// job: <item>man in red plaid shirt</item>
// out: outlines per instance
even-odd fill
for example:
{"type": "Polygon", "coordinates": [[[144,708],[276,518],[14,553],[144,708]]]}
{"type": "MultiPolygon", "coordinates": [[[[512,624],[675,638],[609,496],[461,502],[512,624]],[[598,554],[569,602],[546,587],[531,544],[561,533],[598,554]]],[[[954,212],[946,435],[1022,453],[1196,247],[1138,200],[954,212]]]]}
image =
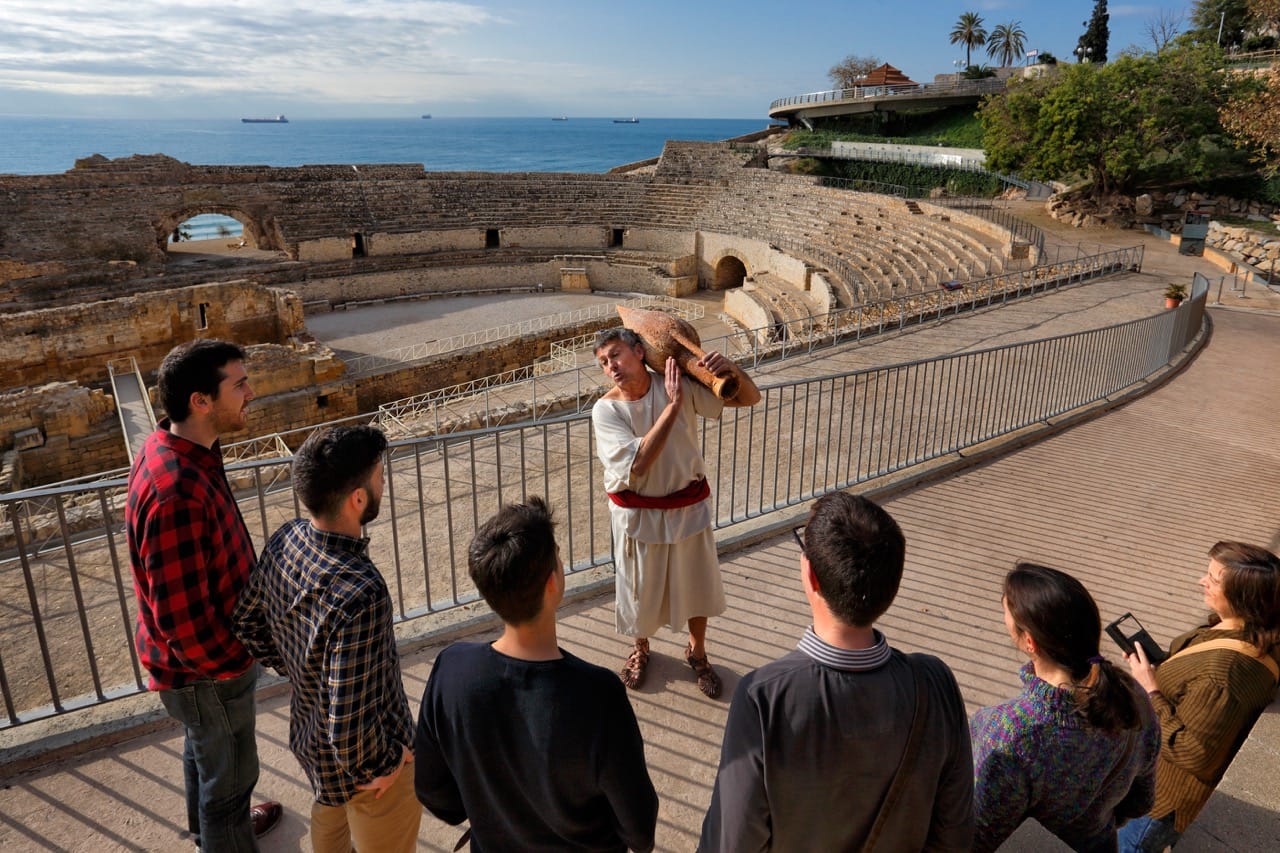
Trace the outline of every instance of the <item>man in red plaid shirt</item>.
{"type": "Polygon", "coordinates": [[[278,802],[250,808],[250,797],[259,774],[254,729],[257,663],[231,631],[231,615],[255,561],[253,544],[224,472],[218,436],[245,428],[247,404],[254,398],[239,346],[221,341],[199,340],[173,348],[158,370],[159,397],[168,415],[148,438],[130,473],[125,519],[131,567],[139,606],[135,645],[166,710],[186,728],[183,759],[189,829],[198,846],[211,851],[257,851],[255,836],[276,825],[282,812],[278,802]]]}

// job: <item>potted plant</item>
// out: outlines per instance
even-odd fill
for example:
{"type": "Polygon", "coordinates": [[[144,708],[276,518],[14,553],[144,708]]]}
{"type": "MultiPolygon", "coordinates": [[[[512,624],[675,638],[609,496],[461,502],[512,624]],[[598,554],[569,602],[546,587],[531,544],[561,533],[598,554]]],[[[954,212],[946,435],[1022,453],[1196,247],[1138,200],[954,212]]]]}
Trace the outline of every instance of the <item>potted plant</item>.
{"type": "Polygon", "coordinates": [[[1177,308],[1187,296],[1187,291],[1185,285],[1178,283],[1169,284],[1164,293],[1166,308],[1177,308]]]}

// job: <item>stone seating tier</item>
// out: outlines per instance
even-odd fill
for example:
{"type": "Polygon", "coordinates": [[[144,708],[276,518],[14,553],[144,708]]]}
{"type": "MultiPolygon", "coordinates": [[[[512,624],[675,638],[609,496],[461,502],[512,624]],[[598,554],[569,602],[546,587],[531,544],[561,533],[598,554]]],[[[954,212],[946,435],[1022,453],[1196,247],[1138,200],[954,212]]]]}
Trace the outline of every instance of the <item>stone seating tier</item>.
{"type": "Polygon", "coordinates": [[[527,175],[511,180],[476,180],[434,176],[430,181],[372,183],[359,186],[357,192],[345,193],[339,203],[319,211],[303,186],[281,198],[283,210],[275,217],[288,244],[357,232],[409,233],[426,230],[583,225],[610,227],[644,226],[689,231],[693,219],[706,203],[706,188],[662,186],[651,192],[648,184],[633,178],[583,182],[555,175],[543,182],[527,175]]]}
{"type": "MultiPolygon", "coordinates": [[[[780,236],[789,242],[820,247],[844,258],[866,275],[873,295],[881,297],[908,292],[925,292],[961,272],[1004,268],[998,259],[1001,247],[965,229],[909,214],[896,200],[821,187],[793,188],[781,182],[764,193],[764,205],[752,188],[760,189],[760,181],[745,181],[723,191],[698,224],[708,230],[780,236]]],[[[852,283],[835,279],[837,292],[848,298],[852,283]]]]}
{"type": "MultiPolygon", "coordinates": [[[[818,186],[814,179],[743,167],[751,154],[726,145],[670,143],[657,169],[644,175],[428,173],[416,165],[272,167],[196,167],[163,157],[135,157],[111,162],[95,158],[63,176],[0,177],[0,216],[24,226],[0,232],[0,254],[34,265],[79,254],[90,268],[119,258],[140,261],[145,270],[111,269],[97,279],[81,270],[59,281],[106,295],[120,278],[155,276],[153,262],[164,259],[163,240],[176,222],[200,212],[222,212],[242,218],[255,246],[297,254],[302,243],[375,235],[467,231],[521,228],[647,228],[691,232],[698,229],[787,244],[783,250],[826,270],[839,303],[927,290],[961,272],[1000,268],[998,240],[931,216],[913,215],[900,200],[818,186]]],[[[404,264],[493,263],[492,249],[475,255],[442,253],[415,254],[407,241],[404,264]]],[[[347,275],[396,267],[375,254],[353,262],[347,275]]],[[[273,282],[292,277],[295,273],[275,265],[266,273],[273,282]]],[[[578,247],[558,246],[560,254],[578,247]]]]}

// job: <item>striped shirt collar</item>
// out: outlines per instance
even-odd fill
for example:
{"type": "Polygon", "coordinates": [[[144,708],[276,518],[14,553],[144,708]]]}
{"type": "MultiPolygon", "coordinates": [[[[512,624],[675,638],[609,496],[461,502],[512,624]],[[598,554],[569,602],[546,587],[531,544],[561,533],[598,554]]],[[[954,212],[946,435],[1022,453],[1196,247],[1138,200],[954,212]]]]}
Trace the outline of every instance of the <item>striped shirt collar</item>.
{"type": "Polygon", "coordinates": [[[834,669],[846,671],[869,671],[883,666],[890,658],[891,650],[884,635],[880,631],[873,629],[875,644],[869,648],[853,650],[836,647],[822,640],[810,625],[805,631],[796,648],[818,663],[834,669]]]}

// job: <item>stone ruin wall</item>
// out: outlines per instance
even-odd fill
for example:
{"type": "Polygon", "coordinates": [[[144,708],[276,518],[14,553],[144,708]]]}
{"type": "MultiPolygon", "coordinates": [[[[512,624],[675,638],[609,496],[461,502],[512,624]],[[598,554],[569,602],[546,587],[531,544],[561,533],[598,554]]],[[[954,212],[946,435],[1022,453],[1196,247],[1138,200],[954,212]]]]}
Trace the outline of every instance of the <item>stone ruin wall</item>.
{"type": "MultiPolygon", "coordinates": [[[[134,296],[92,304],[0,315],[0,448],[10,459],[0,472],[0,492],[126,467],[129,461],[113,398],[109,391],[108,362],[132,355],[145,376],[151,376],[174,343],[202,336],[247,343],[246,352],[259,402],[252,407],[247,431],[226,437],[228,443],[253,435],[292,430],[325,420],[356,414],[356,392],[345,376],[345,365],[325,346],[306,340],[301,301],[290,291],[257,286],[247,282],[224,282],[134,296]],[[200,305],[205,306],[206,329],[196,329],[200,305]]],[[[157,401],[152,401],[158,417],[163,414],[157,401]]]]}
{"type": "Polygon", "coordinates": [[[66,379],[87,384],[107,382],[109,361],[133,355],[143,372],[153,371],[176,342],[201,337],[251,342],[284,340],[305,331],[301,302],[293,292],[256,286],[247,282],[224,282],[130,296],[108,301],[0,315],[0,389],[66,379]],[[204,326],[200,327],[202,305],[204,326]]]}
{"type": "Polygon", "coordinates": [[[288,285],[300,295],[307,313],[330,310],[348,303],[522,289],[557,289],[563,268],[585,268],[593,291],[682,296],[697,290],[698,264],[692,235],[670,235],[669,239],[659,239],[655,232],[641,230],[634,246],[631,240],[633,229],[628,229],[624,246],[635,253],[651,253],[654,257],[641,259],[627,252],[553,254],[548,258],[505,259],[491,255],[393,270],[310,277],[288,285]]]}
{"type": "Polygon", "coordinates": [[[602,175],[427,173],[420,164],[280,167],[242,166],[193,166],[158,154],[117,159],[88,158],[62,175],[0,176],[0,255],[13,263],[0,269],[5,281],[24,272],[22,265],[55,259],[135,261],[145,265],[164,261],[166,236],[182,221],[198,212],[221,212],[241,220],[258,248],[288,251],[297,259],[316,261],[351,257],[351,234],[357,231],[390,253],[482,248],[486,227],[507,230],[506,245],[594,245],[619,216],[627,226],[646,183],[602,175]],[[525,228],[540,218],[539,226],[564,226],[562,235],[525,228]],[[572,231],[579,226],[597,232],[580,243],[572,231]],[[620,207],[609,207],[610,195],[626,190],[620,207]],[[557,180],[572,188],[556,196],[557,180]]]}
{"type": "MultiPolygon", "coordinates": [[[[498,251],[624,249],[686,255],[692,252],[691,211],[710,197],[698,187],[678,191],[679,221],[670,220],[662,186],[653,187],[647,180],[584,174],[489,175],[481,173],[426,173],[420,165],[268,167],[197,167],[159,155],[114,159],[88,158],[61,176],[0,176],[0,308],[46,307],[74,297],[77,301],[109,300],[121,293],[172,287],[164,278],[183,284],[199,283],[199,272],[165,268],[167,235],[184,219],[199,213],[220,213],[238,219],[254,247],[289,254],[255,266],[253,276],[262,283],[299,283],[327,272],[298,262],[325,265],[352,262],[357,232],[364,252],[353,261],[375,267],[380,260],[453,252],[481,255],[492,251],[492,232],[498,233],[498,251]],[[625,231],[623,246],[616,245],[617,230],[625,231]]],[[[673,290],[665,275],[625,288],[661,294],[673,290]]],[[[461,260],[460,268],[477,262],[473,257],[461,260]]]]}
{"type": "Polygon", "coordinates": [[[128,465],[127,453],[112,397],[105,391],[77,385],[72,382],[58,381],[32,387],[0,392],[0,454],[11,456],[12,463],[0,473],[0,493],[31,485],[87,475],[128,465]]]}
{"type": "Polygon", "coordinates": [[[360,182],[422,180],[425,172],[421,164],[279,167],[247,166],[193,166],[158,154],[109,160],[96,156],[79,161],[74,169],[58,175],[0,176],[0,256],[10,262],[0,268],[0,283],[28,277],[37,263],[54,259],[77,259],[90,269],[96,264],[99,274],[109,275],[108,262],[132,261],[146,265],[165,261],[164,240],[178,224],[198,212],[221,212],[241,220],[256,247],[281,250],[286,248],[275,214],[309,207],[320,211],[339,202],[342,196],[358,197],[360,182]]]}
{"type": "MultiPolygon", "coordinates": [[[[113,397],[106,390],[60,381],[0,393],[0,456],[8,456],[9,462],[0,473],[0,493],[127,467],[128,456],[113,397]]],[[[302,430],[317,423],[358,414],[356,385],[345,377],[345,365],[326,347],[312,342],[295,347],[276,344],[245,345],[246,363],[257,398],[250,407],[246,430],[223,436],[224,446],[256,436],[302,430]]],[[[283,437],[292,448],[305,441],[306,432],[294,432],[283,437]]],[[[165,416],[152,383],[148,387],[157,418],[165,416]]]]}
{"type": "MultiPolygon", "coordinates": [[[[280,433],[291,449],[299,446],[307,436],[306,428],[316,424],[359,414],[356,383],[346,377],[346,366],[327,346],[313,342],[298,345],[252,344],[244,347],[246,354],[245,364],[256,398],[249,407],[246,430],[223,437],[223,445],[253,437],[280,433]]],[[[160,418],[162,411],[152,387],[153,404],[160,418]]]]}

